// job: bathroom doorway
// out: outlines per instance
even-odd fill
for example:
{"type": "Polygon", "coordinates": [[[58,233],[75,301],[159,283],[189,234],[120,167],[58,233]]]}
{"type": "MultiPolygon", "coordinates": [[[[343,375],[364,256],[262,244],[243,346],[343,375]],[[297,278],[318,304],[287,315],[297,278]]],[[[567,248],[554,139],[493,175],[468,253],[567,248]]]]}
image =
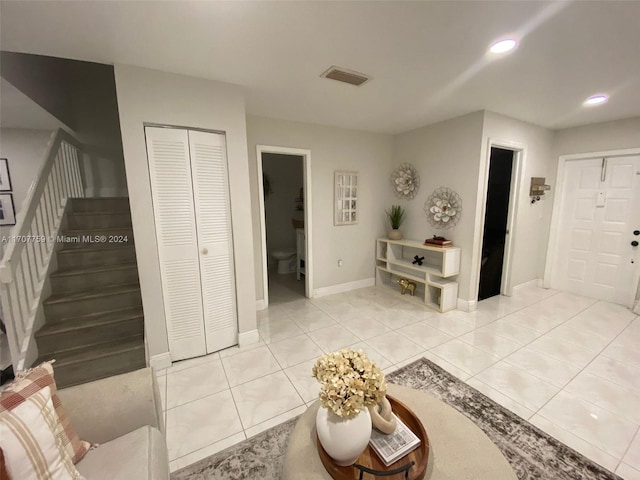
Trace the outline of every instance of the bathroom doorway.
{"type": "Polygon", "coordinates": [[[278,147],[257,146],[257,158],[262,244],[263,309],[269,305],[290,302],[311,296],[310,211],[310,151],[278,147]]]}

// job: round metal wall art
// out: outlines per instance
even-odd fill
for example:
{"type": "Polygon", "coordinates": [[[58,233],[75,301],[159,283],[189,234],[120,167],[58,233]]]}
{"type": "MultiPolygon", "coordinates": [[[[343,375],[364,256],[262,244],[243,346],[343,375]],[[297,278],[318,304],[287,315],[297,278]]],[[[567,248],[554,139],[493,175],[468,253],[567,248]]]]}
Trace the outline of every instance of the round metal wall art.
{"type": "Polygon", "coordinates": [[[457,224],[461,215],[462,209],[462,204],[461,199],[457,193],[448,187],[438,187],[430,196],[424,205],[424,210],[430,224],[436,228],[441,229],[451,228],[457,224]]]}
{"type": "Polygon", "coordinates": [[[391,183],[394,194],[397,198],[402,199],[410,200],[414,198],[419,190],[420,182],[420,178],[416,169],[414,166],[408,163],[403,163],[394,170],[391,175],[391,183]]]}

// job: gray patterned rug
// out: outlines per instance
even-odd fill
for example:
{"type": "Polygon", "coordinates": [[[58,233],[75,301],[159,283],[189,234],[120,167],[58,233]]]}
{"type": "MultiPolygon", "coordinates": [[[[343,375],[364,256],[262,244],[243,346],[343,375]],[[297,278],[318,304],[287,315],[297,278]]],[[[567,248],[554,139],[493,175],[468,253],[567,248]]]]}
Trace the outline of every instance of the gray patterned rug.
{"type": "MultiPolygon", "coordinates": [[[[427,392],[458,410],[472,420],[498,446],[513,468],[519,480],[622,480],[618,476],[601,467],[474,389],[427,359],[421,359],[388,375],[388,382],[410,387],[427,392]]],[[[170,480],[243,480],[248,479],[279,480],[288,438],[297,420],[293,419],[227,449],[173,473],[170,480]]]]}

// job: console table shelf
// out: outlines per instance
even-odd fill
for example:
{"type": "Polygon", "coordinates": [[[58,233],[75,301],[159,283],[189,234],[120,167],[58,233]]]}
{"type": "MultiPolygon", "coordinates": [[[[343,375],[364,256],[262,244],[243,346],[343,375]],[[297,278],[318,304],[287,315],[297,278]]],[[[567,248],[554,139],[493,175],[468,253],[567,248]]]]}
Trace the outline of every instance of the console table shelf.
{"type": "Polygon", "coordinates": [[[376,240],[376,284],[386,286],[398,290],[397,279],[402,278],[415,282],[417,286],[416,295],[423,298],[424,304],[441,312],[449,311],[456,308],[458,291],[458,285],[456,277],[459,273],[460,255],[460,247],[435,247],[425,245],[421,242],[410,240],[393,240],[381,238],[376,240]],[[412,264],[415,255],[424,257],[423,265],[412,264]]]}

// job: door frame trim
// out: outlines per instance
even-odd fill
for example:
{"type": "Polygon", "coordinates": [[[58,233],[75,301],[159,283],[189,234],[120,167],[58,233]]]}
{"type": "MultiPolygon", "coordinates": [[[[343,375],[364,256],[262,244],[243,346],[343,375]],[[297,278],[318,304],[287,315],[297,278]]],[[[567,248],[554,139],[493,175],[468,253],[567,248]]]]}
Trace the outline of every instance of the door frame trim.
{"type": "Polygon", "coordinates": [[[311,159],[311,150],[295,148],[263,145],[256,145],[256,165],[258,189],[259,217],[261,240],[262,269],[263,299],[262,307],[267,308],[269,304],[268,279],[268,273],[267,269],[268,263],[266,240],[265,209],[264,199],[262,153],[269,153],[302,156],[303,160],[304,201],[305,243],[306,252],[305,269],[305,296],[311,299],[313,291],[313,261],[312,238],[312,216],[311,212],[312,204],[311,159]]]}
{"type": "Polygon", "coordinates": [[[550,284],[554,266],[556,265],[559,230],[560,214],[559,209],[564,199],[564,193],[563,188],[566,166],[569,161],[584,160],[602,157],[623,156],[640,155],[640,148],[627,149],[600,151],[576,154],[559,155],[558,160],[558,164],[555,182],[556,186],[553,203],[549,236],[547,247],[545,266],[543,280],[543,288],[551,288],[550,284]]]}
{"type": "Polygon", "coordinates": [[[480,214],[476,230],[477,246],[473,250],[473,264],[476,266],[473,285],[475,289],[473,299],[477,301],[478,297],[482,257],[482,249],[485,220],[491,152],[492,147],[505,149],[513,151],[512,169],[507,224],[507,228],[509,232],[505,246],[501,282],[501,295],[509,296],[513,294],[512,276],[514,239],[516,234],[516,222],[520,196],[525,168],[527,152],[527,145],[516,142],[489,137],[487,141],[487,150],[481,170],[482,176],[482,191],[478,208],[480,214]]]}

